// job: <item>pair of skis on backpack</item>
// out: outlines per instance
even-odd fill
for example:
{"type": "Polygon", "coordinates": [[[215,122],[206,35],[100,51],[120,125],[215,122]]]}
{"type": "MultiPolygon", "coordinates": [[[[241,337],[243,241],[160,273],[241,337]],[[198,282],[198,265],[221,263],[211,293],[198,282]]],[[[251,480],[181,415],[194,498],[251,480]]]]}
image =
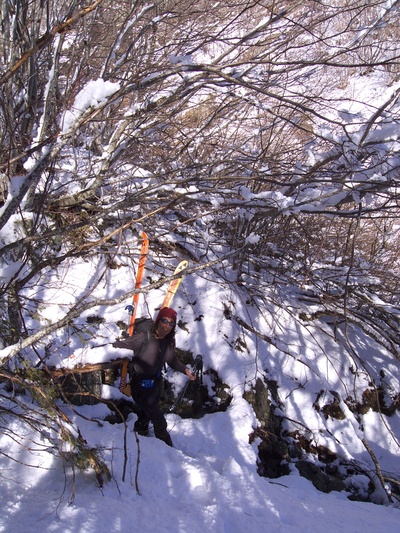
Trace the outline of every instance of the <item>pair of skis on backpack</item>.
{"type": "MultiPolygon", "coordinates": [[[[182,274],[181,276],[177,277],[170,282],[161,305],[160,309],[164,307],[170,307],[170,306],[175,295],[182,280],[184,270],[188,267],[188,263],[185,259],[175,268],[174,275],[182,274]]],[[[146,233],[142,231],[142,242],[138,267],[135,283],[135,288],[136,290],[141,288],[145,267],[149,246],[149,240],[146,233]]],[[[132,303],[126,307],[130,315],[128,330],[128,336],[132,336],[135,329],[135,323],[136,317],[136,313],[138,306],[139,294],[138,292],[133,295],[132,303]]],[[[126,395],[130,397],[130,389],[129,384],[126,384],[128,368],[128,359],[122,364],[121,371],[121,377],[119,389],[126,395]]]]}

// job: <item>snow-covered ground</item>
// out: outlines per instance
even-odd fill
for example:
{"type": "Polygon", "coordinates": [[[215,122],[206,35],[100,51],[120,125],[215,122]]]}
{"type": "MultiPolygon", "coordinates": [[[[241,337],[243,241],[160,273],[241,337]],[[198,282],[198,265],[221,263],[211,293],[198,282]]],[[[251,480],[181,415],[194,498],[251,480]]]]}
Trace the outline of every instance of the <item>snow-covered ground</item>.
{"type": "MultiPolygon", "coordinates": [[[[400,510],[390,506],[349,501],[347,492],[321,493],[292,466],[290,475],[271,480],[257,474],[257,440],[249,445],[249,435],[257,423],[252,407],[243,399],[243,393],[265,370],[279,382],[279,392],[285,415],[302,423],[310,429],[316,442],[330,447],[343,458],[360,460],[373,471],[374,465],[361,444],[362,435],[366,435],[385,471],[399,474],[399,452],[400,414],[381,418],[371,412],[366,415],[365,433],[361,431],[350,412],[345,420],[326,419],[312,407],[318,391],[334,389],[340,393],[354,383],[354,374],[348,371],[349,362],[341,343],[309,325],[305,327],[278,308],[263,309],[262,316],[256,308],[241,301],[213,280],[197,275],[185,277],[174,304],[186,329],[178,329],[177,346],[203,355],[205,368],[214,368],[229,386],[233,399],[227,411],[207,415],[200,419],[182,419],[174,414],[167,414],[168,425],[174,444],[172,449],[152,436],[139,438],[139,448],[132,430],[136,415],[129,415],[127,438],[128,457],[125,481],[122,481],[124,458],[124,426],[103,421],[109,412],[105,405],[76,407],[78,413],[100,420],[101,424],[79,417],[67,406],[60,404],[70,419],[79,426],[83,437],[92,447],[98,447],[112,474],[112,480],[101,489],[97,487],[93,472],[75,473],[46,449],[48,442],[29,442],[33,435],[20,423],[15,422],[14,432],[25,435],[27,448],[23,450],[3,435],[0,439],[1,450],[8,455],[15,455],[20,462],[10,461],[1,455],[0,517],[1,531],[9,533],[24,531],[54,533],[104,533],[128,531],[243,533],[247,532],[398,532],[400,510]],[[224,315],[224,304],[267,335],[274,331],[282,349],[256,339],[224,315]],[[242,351],[232,348],[239,335],[247,348],[242,351]],[[384,424],[390,425],[393,435],[383,429],[384,424]]],[[[354,331],[363,358],[373,372],[385,367],[387,381],[394,385],[399,376],[399,365],[376,343],[354,331]]],[[[123,305],[98,310],[105,321],[90,344],[111,342],[119,332],[116,322],[126,313],[123,305]]],[[[111,359],[116,356],[115,349],[108,345],[95,349],[74,347],[74,358],[82,362],[111,359]]],[[[68,295],[59,293],[60,284],[47,285],[49,307],[46,312],[55,319],[68,295]]],[[[84,278],[82,264],[71,265],[63,280],[63,287],[74,287],[75,297],[84,278]]],[[[120,286],[126,286],[130,272],[120,269],[118,275],[107,281],[108,294],[117,294],[120,286]]],[[[140,315],[155,309],[162,296],[162,288],[142,298],[140,315]]],[[[104,398],[117,398],[120,394],[117,388],[103,385],[104,398]]],[[[177,391],[185,383],[185,376],[175,374],[172,378],[177,391]]],[[[61,350],[51,363],[61,364],[61,350]]],[[[353,482],[362,485],[367,479],[360,476],[353,482]]]]}
{"type": "MultiPolygon", "coordinates": [[[[293,471],[291,475],[273,480],[259,477],[256,471],[256,446],[248,444],[248,437],[254,418],[251,410],[244,400],[235,400],[234,404],[227,412],[208,415],[199,420],[183,420],[174,415],[168,415],[168,421],[175,448],[169,448],[163,442],[151,437],[140,437],[140,453],[132,430],[128,434],[129,460],[125,482],[121,481],[123,454],[123,426],[105,423],[101,428],[93,423],[85,424],[85,437],[91,444],[103,446],[103,454],[112,469],[113,480],[101,490],[96,488],[93,474],[77,475],[75,481],[70,471],[51,455],[43,452],[24,457],[33,467],[27,468],[15,463],[2,468],[0,531],[15,533],[23,531],[73,533],[139,531],[180,532],[257,533],[265,531],[278,532],[398,532],[400,510],[369,503],[350,502],[345,493],[324,494],[315,489],[311,483],[293,471]],[[140,459],[138,470],[139,495],[134,487],[138,455],[140,459]]],[[[102,416],[103,407],[87,407],[82,411],[89,416],[102,416]]],[[[133,414],[128,422],[129,430],[133,427],[134,418],[133,414]]]]}

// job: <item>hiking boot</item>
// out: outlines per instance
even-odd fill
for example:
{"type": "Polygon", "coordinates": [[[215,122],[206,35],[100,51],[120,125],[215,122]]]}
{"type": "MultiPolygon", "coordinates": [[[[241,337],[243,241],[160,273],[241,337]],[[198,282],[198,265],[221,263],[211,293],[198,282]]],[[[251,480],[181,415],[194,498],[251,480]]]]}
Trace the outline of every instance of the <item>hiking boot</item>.
{"type": "Polygon", "coordinates": [[[173,447],[172,439],[167,431],[164,432],[166,433],[159,434],[155,434],[156,437],[166,443],[168,446],[173,447]]]}
{"type": "Polygon", "coordinates": [[[147,437],[149,433],[149,430],[148,429],[142,430],[136,430],[135,428],[136,433],[141,436],[147,437]]]}
{"type": "Polygon", "coordinates": [[[134,425],[134,431],[138,434],[142,436],[148,436],[149,432],[149,430],[148,425],[145,425],[140,423],[139,424],[137,420],[134,425]]]}

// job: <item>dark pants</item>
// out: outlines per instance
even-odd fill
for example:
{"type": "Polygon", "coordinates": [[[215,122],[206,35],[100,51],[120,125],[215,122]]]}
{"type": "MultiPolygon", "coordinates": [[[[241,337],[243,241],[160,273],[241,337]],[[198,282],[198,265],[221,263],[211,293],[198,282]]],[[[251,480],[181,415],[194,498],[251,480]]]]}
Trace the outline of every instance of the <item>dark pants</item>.
{"type": "Polygon", "coordinates": [[[167,431],[167,422],[159,406],[162,390],[162,377],[155,378],[153,387],[146,387],[142,386],[142,380],[136,373],[130,383],[132,397],[138,408],[138,418],[135,424],[135,430],[141,433],[147,433],[150,420],[153,424],[155,436],[172,446],[172,442],[169,434],[167,431]]]}

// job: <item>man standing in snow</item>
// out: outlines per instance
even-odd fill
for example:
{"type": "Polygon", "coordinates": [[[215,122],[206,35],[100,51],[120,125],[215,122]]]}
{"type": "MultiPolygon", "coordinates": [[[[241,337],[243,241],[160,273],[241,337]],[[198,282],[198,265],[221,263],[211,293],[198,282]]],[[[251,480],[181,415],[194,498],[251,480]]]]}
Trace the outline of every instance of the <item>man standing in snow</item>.
{"type": "Polygon", "coordinates": [[[177,314],[173,308],[164,307],[159,312],[149,336],[148,332],[141,332],[123,339],[118,339],[113,343],[113,347],[133,350],[134,355],[129,367],[131,395],[139,409],[137,419],[134,425],[135,431],[141,435],[147,436],[150,420],[153,424],[155,436],[172,447],[172,441],[167,429],[167,422],[159,406],[162,390],[162,369],[165,362],[173,369],[187,375],[190,380],[196,380],[196,375],[179,360],[175,353],[175,330],[177,314]]]}

